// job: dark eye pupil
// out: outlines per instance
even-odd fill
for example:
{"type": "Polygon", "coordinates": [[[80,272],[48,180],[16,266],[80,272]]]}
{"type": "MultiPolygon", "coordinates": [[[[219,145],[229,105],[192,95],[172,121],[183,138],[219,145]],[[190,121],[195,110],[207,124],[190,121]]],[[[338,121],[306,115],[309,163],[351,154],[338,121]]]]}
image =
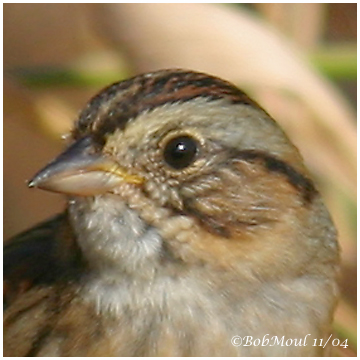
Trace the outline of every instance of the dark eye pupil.
{"type": "Polygon", "coordinates": [[[173,139],[169,141],[165,147],[164,154],[164,158],[167,164],[176,169],[182,169],[188,166],[192,163],[195,158],[198,149],[198,145],[196,140],[195,140],[189,136],[182,136],[173,139]]]}

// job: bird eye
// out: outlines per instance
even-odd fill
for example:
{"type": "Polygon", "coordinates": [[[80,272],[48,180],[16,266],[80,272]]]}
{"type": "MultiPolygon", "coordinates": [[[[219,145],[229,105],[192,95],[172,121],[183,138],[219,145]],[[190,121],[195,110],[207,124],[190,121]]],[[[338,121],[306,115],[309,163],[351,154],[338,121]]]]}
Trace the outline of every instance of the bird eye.
{"type": "Polygon", "coordinates": [[[173,139],[169,141],[166,145],[164,149],[164,158],[166,163],[173,168],[179,170],[185,168],[191,164],[195,158],[198,150],[198,142],[190,136],[181,136],[173,139]]]}

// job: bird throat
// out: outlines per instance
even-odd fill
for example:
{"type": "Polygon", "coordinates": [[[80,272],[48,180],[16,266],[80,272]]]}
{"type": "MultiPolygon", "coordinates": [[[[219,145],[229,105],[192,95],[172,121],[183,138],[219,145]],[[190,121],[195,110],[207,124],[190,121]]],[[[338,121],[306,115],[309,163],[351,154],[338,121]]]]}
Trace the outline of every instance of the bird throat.
{"type": "Polygon", "coordinates": [[[150,226],[144,222],[136,211],[129,208],[125,202],[118,196],[109,194],[92,197],[82,197],[72,198],[69,202],[69,217],[79,245],[85,257],[93,269],[101,272],[112,273],[118,277],[120,272],[135,276],[150,275],[156,266],[162,245],[161,237],[155,227],[150,226]]]}

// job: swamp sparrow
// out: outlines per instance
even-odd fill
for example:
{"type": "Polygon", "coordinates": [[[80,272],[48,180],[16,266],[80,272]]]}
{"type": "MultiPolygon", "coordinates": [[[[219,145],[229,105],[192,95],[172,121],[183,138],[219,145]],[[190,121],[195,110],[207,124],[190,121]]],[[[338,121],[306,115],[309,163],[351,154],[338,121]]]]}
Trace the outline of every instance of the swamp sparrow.
{"type": "Polygon", "coordinates": [[[322,355],[323,347],[313,346],[314,340],[328,336],[338,293],[336,283],[339,260],[339,251],[334,226],[297,150],[272,118],[242,91],[222,80],[202,73],[180,70],[166,70],[138,76],[109,86],[93,98],[84,109],[75,125],[70,146],[31,180],[28,185],[68,195],[67,211],[8,241],[4,250],[5,303],[7,307],[4,316],[4,354],[8,356],[204,356],[299,356],[322,355]],[[258,338],[265,346],[256,346],[258,338]],[[234,335],[242,339],[233,343],[234,335]]]}

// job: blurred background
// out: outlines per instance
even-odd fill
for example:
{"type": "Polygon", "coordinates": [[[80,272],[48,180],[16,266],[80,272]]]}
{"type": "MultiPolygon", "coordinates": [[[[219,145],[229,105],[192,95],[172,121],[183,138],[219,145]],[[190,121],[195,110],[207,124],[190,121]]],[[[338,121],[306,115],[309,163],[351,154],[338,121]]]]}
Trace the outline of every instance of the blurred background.
{"type": "Polygon", "coordinates": [[[164,68],[179,67],[203,71],[233,82],[255,99],[278,121],[301,151],[332,214],[338,229],[342,254],[341,299],[335,318],[335,337],[347,341],[348,347],[335,347],[335,355],[356,356],[356,100],[356,54],[357,4],[350,4],[53,4],[4,4],[4,238],[6,239],[63,209],[64,203],[61,196],[27,188],[26,181],[58,153],[67,144],[64,139],[77,115],[88,99],[106,85],[139,73],[164,68]]]}

